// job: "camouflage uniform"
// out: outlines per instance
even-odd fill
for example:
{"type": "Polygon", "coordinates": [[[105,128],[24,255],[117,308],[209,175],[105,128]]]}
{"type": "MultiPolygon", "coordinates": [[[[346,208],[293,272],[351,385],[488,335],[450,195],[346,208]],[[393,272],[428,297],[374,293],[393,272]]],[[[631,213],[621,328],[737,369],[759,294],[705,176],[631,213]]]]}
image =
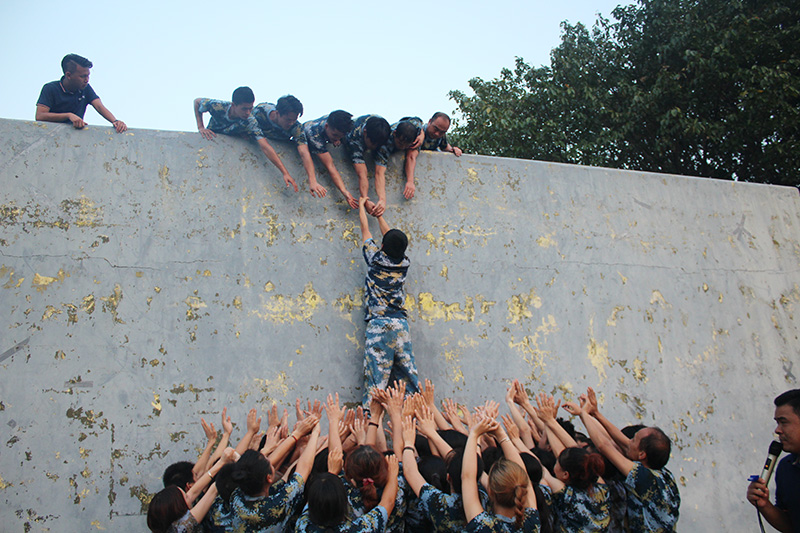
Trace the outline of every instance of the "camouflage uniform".
{"type": "Polygon", "coordinates": [[[270,113],[277,108],[273,103],[261,103],[254,107],[252,114],[265,137],[269,139],[283,141],[291,141],[298,145],[303,145],[307,144],[306,137],[301,124],[297,121],[287,130],[283,129],[269,118],[270,113]]]}
{"type": "Polygon", "coordinates": [[[580,532],[584,533],[607,532],[610,523],[609,504],[610,495],[608,487],[604,484],[596,484],[591,492],[576,489],[568,485],[561,491],[554,493],[546,486],[540,486],[555,517],[555,526],[554,531],[564,533],[580,532]]]}
{"type": "Polygon", "coordinates": [[[232,523],[228,531],[235,533],[281,533],[286,530],[290,519],[302,510],[303,502],[304,480],[299,474],[294,474],[289,481],[282,485],[279,490],[266,496],[254,498],[245,495],[239,488],[235,489],[230,498],[230,505],[232,516],[232,523]]]}
{"type": "MultiPolygon", "coordinates": [[[[404,519],[409,499],[413,496],[413,492],[404,477],[401,468],[398,478],[398,488],[393,512],[387,517],[385,531],[387,533],[403,533],[405,530],[405,521],[404,519]]],[[[374,509],[368,511],[365,506],[359,489],[355,487],[347,480],[343,472],[339,474],[345,487],[349,504],[348,519],[354,522],[361,517],[365,516],[374,509]]],[[[378,495],[381,496],[383,492],[383,488],[378,488],[378,495]]]]}
{"type": "Polygon", "coordinates": [[[412,394],[419,391],[417,371],[414,359],[404,303],[405,298],[404,283],[410,263],[406,256],[400,262],[396,262],[379,249],[373,239],[368,239],[363,246],[362,252],[368,267],[367,275],[365,279],[366,321],[366,339],[365,346],[363,403],[368,406],[370,389],[374,386],[386,389],[391,377],[399,381],[405,381],[407,393],[412,394]]]}
{"type": "Polygon", "coordinates": [[[326,133],[325,128],[329,115],[326,115],[321,118],[305,122],[302,126],[305,137],[311,153],[315,154],[328,153],[327,144],[331,142],[326,133]]]}
{"type": "Polygon", "coordinates": [[[679,517],[680,495],[672,473],[665,468],[658,470],[648,468],[639,462],[634,462],[634,466],[624,481],[627,491],[627,514],[630,531],[646,531],[654,533],[666,533],[676,531],[676,523],[679,517]]]}
{"type": "Polygon", "coordinates": [[[201,99],[198,109],[201,114],[208,111],[210,118],[207,128],[215,133],[234,136],[244,136],[257,140],[264,137],[255,118],[251,116],[245,119],[234,119],[229,116],[229,110],[232,104],[231,102],[211,99],[201,99]]]}
{"type": "MultiPolygon", "coordinates": [[[[353,128],[346,136],[344,140],[345,147],[350,155],[352,164],[365,164],[364,155],[367,150],[366,143],[364,137],[364,131],[366,126],[366,122],[372,117],[383,118],[378,115],[364,115],[355,119],[353,128]]],[[[378,147],[374,152],[376,155],[381,147],[378,147]]],[[[376,158],[376,165],[378,163],[376,158]]]]}
{"type": "Polygon", "coordinates": [[[364,533],[381,532],[385,529],[388,517],[387,511],[383,506],[378,505],[367,513],[353,520],[347,518],[340,524],[331,528],[327,528],[319,526],[310,521],[309,513],[307,508],[298,521],[294,529],[295,533],[323,533],[327,531],[334,531],[337,533],[364,533]]]}
{"type": "Polygon", "coordinates": [[[375,165],[387,166],[389,157],[397,150],[394,140],[397,126],[402,122],[409,122],[419,129],[422,128],[423,124],[422,120],[418,117],[405,117],[391,126],[391,133],[387,142],[377,150],[375,157],[375,165]]]}
{"type": "Polygon", "coordinates": [[[447,139],[446,134],[439,138],[435,139],[428,137],[427,132],[426,133],[425,138],[421,146],[421,150],[430,151],[443,151],[449,144],[447,139]]]}
{"type": "Polygon", "coordinates": [[[479,514],[469,522],[464,530],[469,533],[489,533],[493,532],[508,533],[524,532],[527,533],[538,533],[540,530],[540,521],[538,511],[533,508],[525,508],[522,527],[517,529],[514,525],[514,519],[484,511],[479,514]]]}
{"type": "MultiPolygon", "coordinates": [[[[420,507],[424,514],[428,516],[436,533],[462,533],[467,524],[463,507],[463,500],[461,494],[447,494],[427,483],[422,486],[419,496],[420,507]]],[[[484,509],[488,508],[490,504],[489,498],[483,486],[479,484],[478,488],[480,501],[484,509]]]]}

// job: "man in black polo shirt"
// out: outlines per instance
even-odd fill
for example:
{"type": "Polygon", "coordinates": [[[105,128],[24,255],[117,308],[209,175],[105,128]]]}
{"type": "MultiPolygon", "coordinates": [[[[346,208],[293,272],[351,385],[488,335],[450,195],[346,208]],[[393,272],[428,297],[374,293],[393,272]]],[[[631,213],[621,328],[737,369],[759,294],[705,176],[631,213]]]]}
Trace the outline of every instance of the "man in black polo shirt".
{"type": "Polygon", "coordinates": [[[94,65],[87,59],[75,54],[68,54],[62,60],[61,64],[64,75],[60,80],[51,82],[44,85],[37,102],[36,121],[63,122],[71,122],[76,129],[84,128],[87,123],[83,119],[87,105],[92,105],[100,115],[110,122],[118,133],[126,131],[128,126],[122,121],[117,119],[105,106],[89,84],[90,68],[94,65]]]}

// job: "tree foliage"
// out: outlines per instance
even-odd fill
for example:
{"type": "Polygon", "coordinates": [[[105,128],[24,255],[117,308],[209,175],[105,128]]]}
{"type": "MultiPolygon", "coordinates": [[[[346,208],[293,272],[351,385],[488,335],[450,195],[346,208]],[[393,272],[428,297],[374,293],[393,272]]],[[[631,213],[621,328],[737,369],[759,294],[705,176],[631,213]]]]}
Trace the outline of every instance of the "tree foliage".
{"type": "Polygon", "coordinates": [[[454,90],[449,95],[459,106],[452,140],[470,152],[501,156],[800,186],[800,10],[795,0],[638,0],[637,4],[615,8],[611,20],[599,17],[593,28],[563,23],[561,44],[551,52],[550,66],[533,68],[518,57],[513,69],[503,69],[498,78],[488,81],[476,77],[469,82],[473,96],[454,90]]]}

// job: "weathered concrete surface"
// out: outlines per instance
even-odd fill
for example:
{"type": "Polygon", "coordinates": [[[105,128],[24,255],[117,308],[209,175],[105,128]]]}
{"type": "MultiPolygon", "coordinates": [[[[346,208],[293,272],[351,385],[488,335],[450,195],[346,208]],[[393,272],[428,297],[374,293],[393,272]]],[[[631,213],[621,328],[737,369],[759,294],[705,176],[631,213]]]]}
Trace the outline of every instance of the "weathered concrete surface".
{"type": "MultiPolygon", "coordinates": [[[[66,126],[2,120],[0,124],[0,332],[0,423],[6,430],[0,461],[0,522],[5,530],[143,530],[143,508],[167,463],[192,457],[203,442],[199,416],[218,423],[218,412],[226,405],[240,429],[249,406],[290,405],[296,397],[319,398],[331,391],[354,403],[360,396],[363,274],[357,219],[334,191],[324,200],[284,192],[277,171],[247,142],[222,137],[207,143],[198,134],[133,131],[119,136],[105,127],[78,131],[66,126]]],[[[683,498],[680,531],[741,531],[756,518],[743,497],[746,476],[759,470],[771,435],[772,396],[797,384],[800,224],[798,194],[794,189],[484,157],[423,154],[419,157],[417,198],[403,201],[399,158],[390,163],[388,221],[410,233],[412,266],[408,284],[411,327],[420,374],[434,379],[438,397],[449,395],[473,403],[489,398],[502,399],[507,382],[518,376],[531,391],[544,390],[575,398],[589,384],[599,389],[608,417],[622,424],[640,422],[661,425],[676,442],[669,466],[679,480],[683,498]]],[[[305,176],[291,147],[276,147],[292,173],[305,187],[305,176]]],[[[335,155],[352,192],[356,190],[354,173],[335,155]]]]}

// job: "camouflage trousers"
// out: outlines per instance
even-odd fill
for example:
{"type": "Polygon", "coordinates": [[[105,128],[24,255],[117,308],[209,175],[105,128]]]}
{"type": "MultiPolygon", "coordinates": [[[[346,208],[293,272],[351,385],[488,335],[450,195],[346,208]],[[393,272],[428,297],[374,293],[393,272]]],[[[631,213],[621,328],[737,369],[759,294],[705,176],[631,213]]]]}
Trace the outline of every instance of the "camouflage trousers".
{"type": "Polygon", "coordinates": [[[410,335],[407,320],[403,318],[374,318],[367,322],[365,347],[363,405],[368,408],[370,397],[369,391],[372,387],[385,388],[394,381],[404,381],[406,385],[406,394],[412,394],[419,391],[417,367],[414,360],[410,335]]]}

